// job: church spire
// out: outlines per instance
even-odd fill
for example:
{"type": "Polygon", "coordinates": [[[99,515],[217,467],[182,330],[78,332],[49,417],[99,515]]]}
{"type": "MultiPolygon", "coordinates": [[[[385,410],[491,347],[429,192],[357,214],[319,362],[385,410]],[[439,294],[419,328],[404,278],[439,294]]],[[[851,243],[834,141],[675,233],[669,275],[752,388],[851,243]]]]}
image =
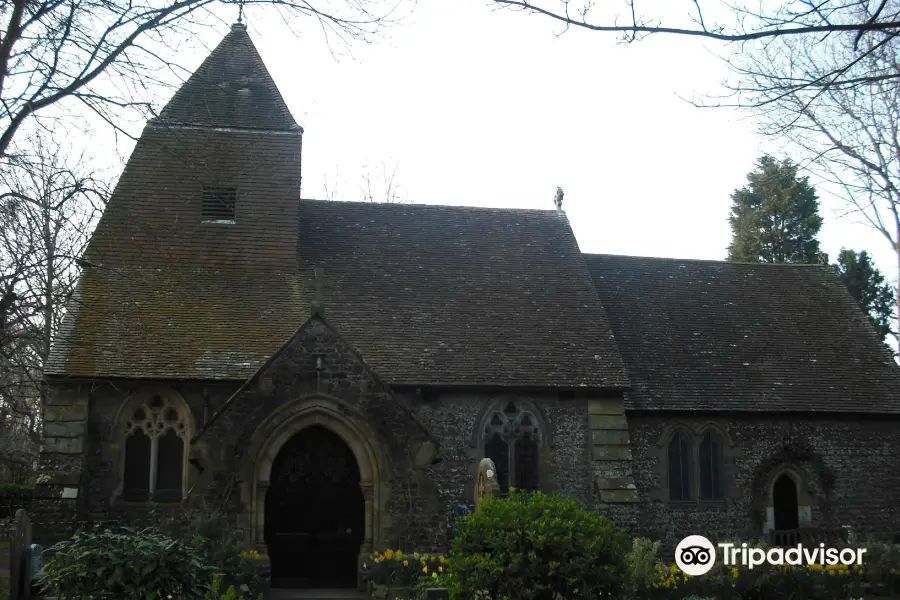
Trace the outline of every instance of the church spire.
{"type": "Polygon", "coordinates": [[[232,25],[231,30],[189,79],[184,84],[153,122],[155,124],[229,128],[293,131],[302,130],[296,123],[252,41],[243,22],[243,5],[241,5],[238,21],[232,25]]]}

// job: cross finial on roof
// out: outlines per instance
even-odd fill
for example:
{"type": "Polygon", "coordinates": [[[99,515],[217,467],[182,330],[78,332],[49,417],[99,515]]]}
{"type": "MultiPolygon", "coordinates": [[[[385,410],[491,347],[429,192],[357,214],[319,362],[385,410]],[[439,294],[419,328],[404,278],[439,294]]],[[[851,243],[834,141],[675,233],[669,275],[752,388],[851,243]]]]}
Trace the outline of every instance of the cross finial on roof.
{"type": "Polygon", "coordinates": [[[327,285],[324,272],[324,268],[320,267],[314,267],[314,278],[312,282],[314,286],[314,292],[313,299],[311,303],[311,315],[316,316],[324,317],[324,292],[327,285]]]}

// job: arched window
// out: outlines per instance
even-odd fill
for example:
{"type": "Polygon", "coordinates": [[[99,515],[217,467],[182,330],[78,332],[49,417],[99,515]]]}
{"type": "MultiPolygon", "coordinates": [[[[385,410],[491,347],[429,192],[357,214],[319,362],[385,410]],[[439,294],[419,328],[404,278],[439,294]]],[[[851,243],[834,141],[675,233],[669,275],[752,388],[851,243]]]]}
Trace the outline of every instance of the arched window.
{"type": "Polygon", "coordinates": [[[129,406],[123,416],[124,444],[122,498],[127,501],[179,502],[183,499],[186,450],[190,434],[185,409],[180,400],[154,395],[148,398],[140,400],[129,406]]]}
{"type": "Polygon", "coordinates": [[[723,500],[723,475],[724,469],[723,446],[721,437],[711,430],[707,430],[700,438],[698,450],[700,500],[723,500]]]}
{"type": "Polygon", "coordinates": [[[670,499],[678,501],[691,500],[693,496],[692,491],[692,450],[690,439],[682,432],[676,431],[672,436],[668,444],[668,483],[670,499]]]}
{"type": "Polygon", "coordinates": [[[537,490],[540,486],[540,452],[543,440],[543,435],[537,418],[533,412],[514,401],[510,401],[489,413],[482,434],[484,449],[484,456],[493,460],[497,469],[498,483],[501,489],[501,494],[507,494],[510,487],[530,491],[537,490]]]}

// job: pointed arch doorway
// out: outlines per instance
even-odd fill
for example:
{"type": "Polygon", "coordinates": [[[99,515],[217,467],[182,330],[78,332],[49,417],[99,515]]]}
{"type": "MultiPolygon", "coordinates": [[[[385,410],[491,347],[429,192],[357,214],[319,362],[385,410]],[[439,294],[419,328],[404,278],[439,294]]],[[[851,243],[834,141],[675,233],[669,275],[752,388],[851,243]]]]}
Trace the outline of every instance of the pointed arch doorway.
{"type": "Polygon", "coordinates": [[[781,531],[786,530],[794,530],[799,528],[799,511],[798,490],[795,481],[787,473],[783,473],[775,480],[772,490],[772,498],[774,517],[774,528],[781,531]]]}
{"type": "Polygon", "coordinates": [[[265,499],[265,539],[271,563],[272,587],[305,588],[320,588],[355,587],[357,583],[357,561],[365,537],[366,521],[366,503],[360,483],[360,469],[353,451],[341,437],[331,430],[320,425],[312,425],[297,432],[283,445],[273,461],[269,486],[265,499]]]}

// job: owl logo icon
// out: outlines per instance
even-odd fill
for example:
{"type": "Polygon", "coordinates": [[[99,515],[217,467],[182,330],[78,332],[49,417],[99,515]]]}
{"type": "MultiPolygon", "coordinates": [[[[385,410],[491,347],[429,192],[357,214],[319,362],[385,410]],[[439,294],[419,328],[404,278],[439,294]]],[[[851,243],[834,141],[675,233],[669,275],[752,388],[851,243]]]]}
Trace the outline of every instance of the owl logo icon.
{"type": "Polygon", "coordinates": [[[693,535],[685,538],[676,546],[675,557],[676,564],[681,571],[690,576],[698,576],[703,575],[710,571],[715,563],[715,549],[711,541],[702,536],[693,535]]]}

